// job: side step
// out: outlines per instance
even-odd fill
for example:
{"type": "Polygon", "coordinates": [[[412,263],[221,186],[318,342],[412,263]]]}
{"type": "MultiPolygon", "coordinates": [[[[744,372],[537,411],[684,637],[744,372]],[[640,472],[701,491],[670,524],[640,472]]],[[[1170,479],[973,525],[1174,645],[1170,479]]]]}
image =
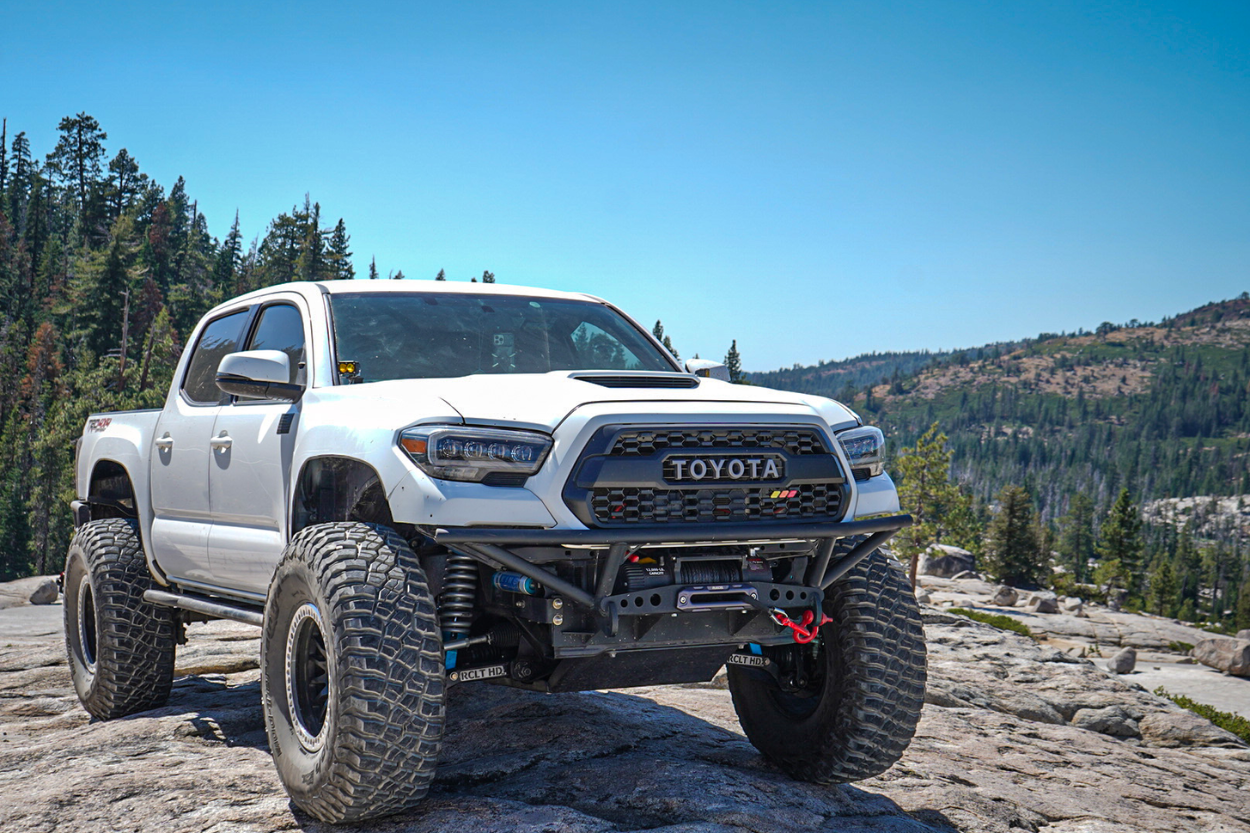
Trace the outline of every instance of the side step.
{"type": "Polygon", "coordinates": [[[263,626],[263,614],[256,610],[198,597],[182,595],[154,589],[150,589],[144,592],[144,600],[154,605],[183,609],[217,618],[227,619],[257,626],[263,626]]]}

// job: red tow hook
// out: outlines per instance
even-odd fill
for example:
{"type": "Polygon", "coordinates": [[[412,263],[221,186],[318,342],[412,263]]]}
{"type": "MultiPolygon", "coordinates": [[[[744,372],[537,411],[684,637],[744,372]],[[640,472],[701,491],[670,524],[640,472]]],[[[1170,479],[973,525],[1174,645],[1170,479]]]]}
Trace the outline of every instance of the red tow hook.
{"type": "Polygon", "coordinates": [[[772,619],[779,625],[790,628],[793,632],[795,642],[799,644],[809,644],[817,637],[820,627],[833,621],[829,616],[823,614],[819,623],[814,625],[815,616],[812,610],[805,610],[799,623],[789,618],[785,612],[779,609],[769,611],[772,619]]]}

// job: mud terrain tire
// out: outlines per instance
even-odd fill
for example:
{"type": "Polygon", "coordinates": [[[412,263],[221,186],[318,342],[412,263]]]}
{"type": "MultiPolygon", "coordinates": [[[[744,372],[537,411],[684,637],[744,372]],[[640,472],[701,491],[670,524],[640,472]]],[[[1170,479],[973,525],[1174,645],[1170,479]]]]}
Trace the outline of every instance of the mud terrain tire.
{"type": "MultiPolygon", "coordinates": [[[[843,580],[828,589],[823,610],[833,621],[822,628],[818,648],[810,666],[816,671],[812,682],[800,693],[784,693],[772,676],[762,670],[736,666],[728,667],[728,683],[741,725],[749,739],[763,755],[794,778],[822,784],[847,783],[882,774],[901,757],[912,738],[923,706],[926,675],[926,650],[918,605],[900,564],[877,551],[863,559],[843,580]]],[[[765,654],[777,659],[782,652],[804,650],[788,647],[763,649],[765,654]]]]}
{"type": "Polygon", "coordinates": [[[388,815],[408,809],[425,796],[434,775],[444,727],[444,664],[435,605],[425,574],[407,543],[387,527],[344,522],[313,526],[299,532],[289,543],[269,588],[262,639],[262,699],[269,742],[279,776],[296,806],[323,822],[348,822],[388,815]]]}
{"type": "Polygon", "coordinates": [[[104,721],[162,706],[169,698],[174,670],[176,611],[143,601],[143,593],[153,585],[135,521],[126,518],[91,521],[80,528],[70,544],[65,569],[63,609],[67,652],[74,686],[85,711],[104,721]]]}

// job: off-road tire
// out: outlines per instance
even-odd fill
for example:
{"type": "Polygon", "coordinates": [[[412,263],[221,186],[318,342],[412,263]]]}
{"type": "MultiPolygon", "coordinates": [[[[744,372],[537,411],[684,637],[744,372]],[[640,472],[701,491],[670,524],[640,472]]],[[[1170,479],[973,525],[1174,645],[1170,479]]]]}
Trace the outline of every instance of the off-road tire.
{"type": "Polygon", "coordinates": [[[823,784],[854,782],[883,773],[899,759],[911,741],[923,706],[926,677],[926,651],[918,604],[900,564],[876,550],[827,591],[823,610],[833,621],[821,629],[816,667],[823,667],[823,682],[812,690],[806,703],[784,694],[773,677],[763,670],[734,666],[728,667],[728,682],[739,720],[749,740],[764,756],[796,779],[823,784]]]}
{"type": "Polygon", "coordinates": [[[91,521],[80,528],[70,544],[66,562],[63,609],[66,644],[71,674],[78,697],[88,713],[104,721],[162,706],[168,700],[174,674],[176,611],[151,604],[143,600],[143,593],[153,585],[135,520],[117,518],[91,521]]]}
{"type": "Polygon", "coordinates": [[[434,775],[444,727],[444,663],[435,604],[425,574],[407,543],[389,528],[345,521],[302,529],[288,545],[269,588],[262,639],[262,695],[266,728],[276,769],[295,806],[325,822],[349,822],[388,815],[408,809],[425,796],[434,775]],[[319,684],[319,667],[325,669],[325,690],[319,684]]]}

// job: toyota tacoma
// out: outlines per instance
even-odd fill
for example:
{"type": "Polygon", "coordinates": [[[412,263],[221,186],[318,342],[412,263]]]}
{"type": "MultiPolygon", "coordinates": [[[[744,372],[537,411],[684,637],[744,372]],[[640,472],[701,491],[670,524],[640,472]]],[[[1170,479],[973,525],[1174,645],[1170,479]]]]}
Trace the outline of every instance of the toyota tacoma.
{"type": "Polygon", "coordinates": [[[428,792],[439,756],[448,687],[483,682],[548,693],[708,681],[723,667],[744,733],[766,758],[794,777],[828,785],[876,776],[897,761],[912,738],[924,698],[925,648],[916,599],[899,565],[878,548],[912,519],[900,513],[896,489],[883,468],[883,434],[831,399],[729,383],[724,366],[705,360],[680,363],[648,331],[610,304],[591,296],[492,284],[339,281],[274,285],[211,309],[190,336],[162,410],[91,414],[77,447],[75,525],[64,576],[66,640],[74,684],[84,708],[99,720],[116,718],[166,703],[186,623],[223,617],[261,627],[261,690],[266,728],[277,772],[295,804],[319,820],[343,823],[411,809],[428,792]]]}

